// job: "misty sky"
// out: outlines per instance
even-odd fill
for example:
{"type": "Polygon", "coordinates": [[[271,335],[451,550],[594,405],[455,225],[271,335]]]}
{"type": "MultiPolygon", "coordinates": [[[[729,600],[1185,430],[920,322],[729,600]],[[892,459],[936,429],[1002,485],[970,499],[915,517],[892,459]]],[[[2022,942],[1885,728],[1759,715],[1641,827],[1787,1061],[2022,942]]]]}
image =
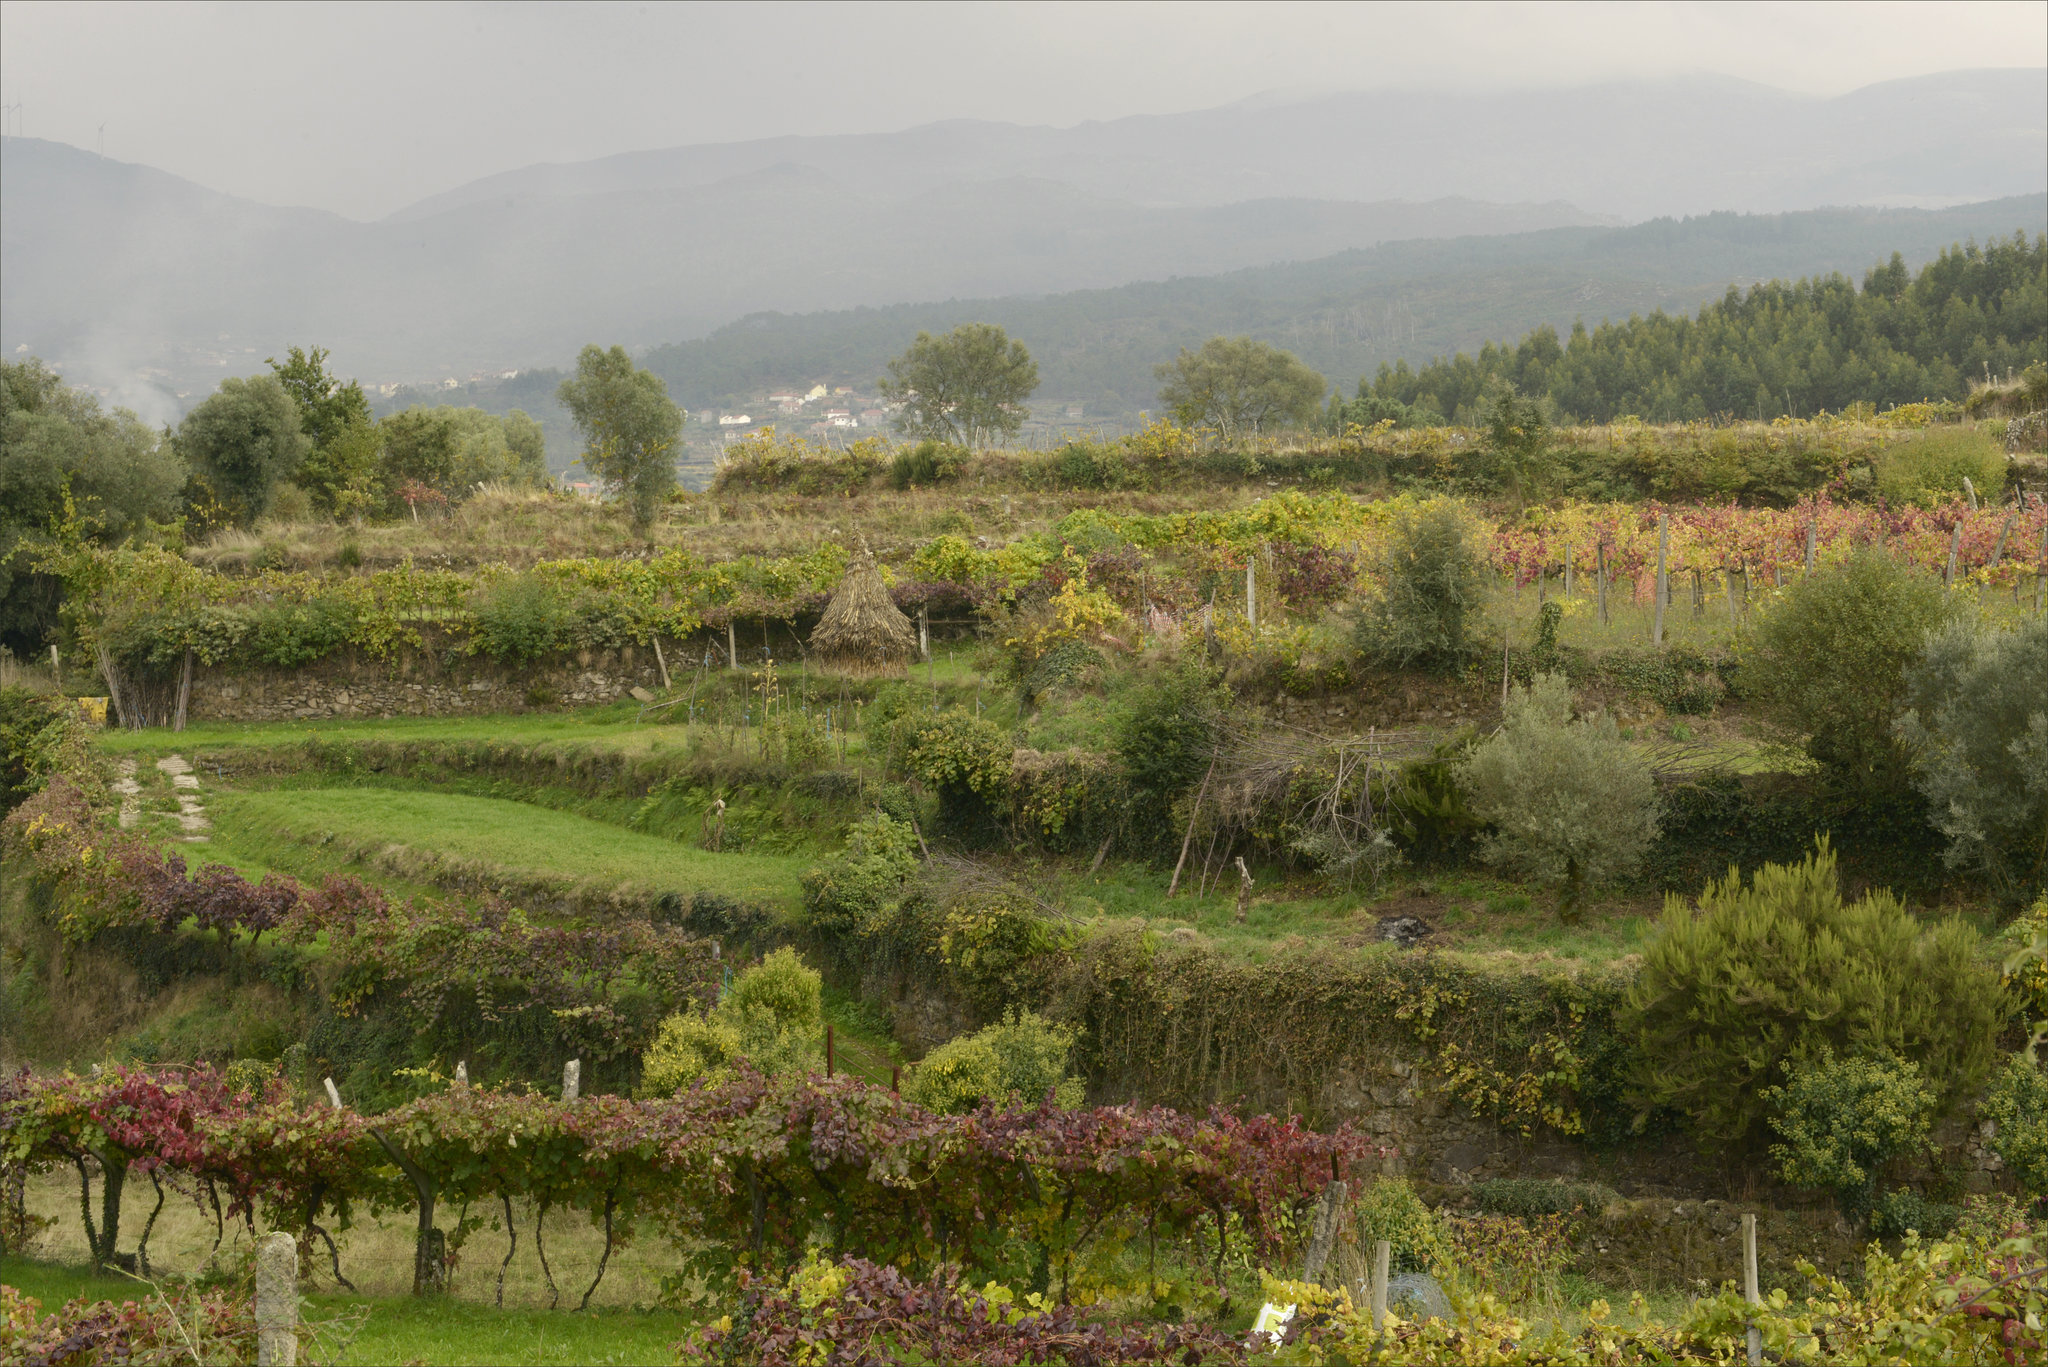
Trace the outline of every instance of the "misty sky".
{"type": "Polygon", "coordinates": [[[630,150],[788,134],[879,132],[949,117],[1054,124],[1210,107],[1263,94],[1427,85],[1483,89],[1709,71],[1824,96],[1893,78],[1975,66],[2042,66],[2048,49],[2048,6],[2041,3],[1613,4],[888,4],[103,4],[9,0],[0,5],[0,91],[8,132],[61,141],[159,167],[215,188],[271,203],[316,206],[366,220],[480,176],[542,161],[580,160],[630,150]]]}

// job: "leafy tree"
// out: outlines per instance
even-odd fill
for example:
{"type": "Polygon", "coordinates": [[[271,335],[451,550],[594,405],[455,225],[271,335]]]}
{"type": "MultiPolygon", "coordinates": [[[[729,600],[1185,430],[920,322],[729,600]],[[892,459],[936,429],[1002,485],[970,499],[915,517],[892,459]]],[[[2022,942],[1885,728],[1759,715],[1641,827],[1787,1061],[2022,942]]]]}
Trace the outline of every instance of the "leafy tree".
{"type": "Polygon", "coordinates": [[[1037,365],[1021,342],[1010,340],[1004,329],[987,323],[962,324],[941,338],[921,331],[908,350],[888,363],[888,376],[877,381],[880,394],[905,406],[895,423],[899,430],[917,439],[977,448],[1016,434],[1028,413],[1025,403],[1039,384],[1037,365]]]}
{"type": "Polygon", "coordinates": [[[1809,858],[1792,866],[1765,864],[1746,885],[1737,872],[1706,886],[1695,908],[1675,895],[1669,898],[1628,999],[1625,1027],[1637,1040],[1631,1083],[1642,1108],[1677,1110],[1707,1146],[1740,1149],[1757,1143],[1768,1108],[1762,1090],[1784,1076],[1787,1066],[1832,1052],[1849,1057],[1891,1055],[1914,1060],[1948,1107],[1983,1079],[1994,1056],[2007,998],[1968,926],[1952,919],[1925,927],[1887,891],[1872,891],[1851,904],[1840,896],[1834,852],[1823,839],[1809,858]]]}
{"type": "Polygon", "coordinates": [[[540,482],[546,478],[538,425],[520,411],[501,418],[477,408],[417,407],[388,417],[379,424],[383,447],[380,474],[382,498],[389,512],[403,513],[398,491],[410,485],[434,489],[456,504],[473,494],[479,484],[498,482],[540,482]]]}
{"type": "Polygon", "coordinates": [[[43,535],[68,516],[76,516],[82,529],[98,541],[114,544],[146,532],[151,522],[176,518],[189,470],[172,443],[125,409],[106,414],[91,392],[68,387],[36,357],[17,362],[0,362],[0,638],[22,654],[39,647],[55,627],[59,595],[55,579],[30,571],[23,540],[43,535]]]}
{"type": "Polygon", "coordinates": [[[628,501],[635,529],[644,532],[652,525],[658,508],[675,484],[675,462],[684,414],[669,398],[664,383],[650,372],[636,368],[624,348],[616,345],[608,351],[588,344],[579,355],[576,376],[562,382],[557,396],[571,414],[586,443],[581,459],[594,474],[618,487],[628,501]]]}
{"type": "Polygon", "coordinates": [[[295,473],[313,444],[304,433],[299,405],[276,375],[224,379],[218,391],[186,415],[177,432],[177,446],[239,524],[249,525],[269,508],[276,486],[295,473]]]}
{"type": "Polygon", "coordinates": [[[1793,1185],[1832,1191],[1844,1216],[1859,1223],[1868,1218],[1883,1169],[1891,1160],[1926,1146],[1937,1098],[1924,1081],[1918,1064],[1891,1056],[1857,1056],[1838,1059],[1825,1047],[1817,1058],[1796,1061],[1788,1067],[1786,1083],[1765,1089],[1760,1098],[1775,1111],[1770,1124],[1780,1139],[1769,1148],[1781,1179],[1793,1185]]]}
{"type": "Polygon", "coordinates": [[[1929,636],[1922,658],[1906,671],[1909,711],[1899,720],[1899,735],[1916,750],[1914,783],[1928,800],[1933,824],[1950,840],[1944,859],[1952,867],[1975,868],[2005,899],[2016,900],[2048,880],[2048,619],[2034,616],[2012,630],[1986,630],[1959,618],[1929,636]]]}
{"type": "Polygon", "coordinates": [[[269,357],[266,363],[300,408],[303,430],[312,445],[292,479],[305,490],[317,510],[330,516],[361,511],[374,480],[377,443],[368,400],[356,380],[344,384],[326,370],[326,349],[291,347],[284,362],[269,357]]]}
{"type": "Polygon", "coordinates": [[[911,1073],[903,1092],[910,1099],[935,1111],[964,1114],[986,1101],[1036,1106],[1050,1094],[1057,1105],[1074,1108],[1084,1101],[1082,1081],[1066,1072],[1076,1036],[1071,1028],[1049,1022],[1029,1010],[1008,1009],[1001,1021],[973,1034],[957,1037],[930,1051],[911,1073]]]}
{"type": "Polygon", "coordinates": [[[1519,395],[1511,382],[1501,382],[1496,388],[1486,415],[1485,434],[1489,472],[1520,506],[1526,503],[1550,464],[1550,432],[1541,401],[1519,395]]]}
{"type": "Polygon", "coordinates": [[[1611,716],[1604,713],[1574,722],[1570,687],[1562,674],[1540,674],[1529,688],[1514,690],[1501,731],[1477,747],[1458,769],[1473,812],[1494,827],[1481,849],[1484,858],[1520,877],[1565,885],[1560,910],[1567,920],[1576,919],[1585,886],[1602,884],[1633,871],[1657,833],[1659,800],[1647,763],[1620,735],[1611,716]]]}
{"type": "Polygon", "coordinates": [[[1395,669],[1423,668],[1441,672],[1458,669],[1468,661],[1484,628],[1485,576],[1481,545],[1465,511],[1454,500],[1438,499],[1418,504],[1397,503],[1374,567],[1382,593],[1359,614],[1355,639],[1362,656],[1381,667],[1395,669]]]}
{"type": "Polygon", "coordinates": [[[1211,427],[1226,441],[1274,427],[1310,423],[1328,390],[1326,380],[1291,354],[1251,337],[1213,337],[1194,353],[1183,348],[1175,361],[1159,365],[1154,375],[1163,382],[1159,397],[1183,427],[1211,427]]]}
{"type": "Polygon", "coordinates": [[[1762,703],[1780,733],[1799,740],[1836,786],[1855,794],[1895,793],[1906,787],[1911,746],[1893,724],[1910,696],[1906,674],[1920,656],[1928,633],[1948,618],[1954,607],[1939,581],[1877,550],[1863,550],[1841,564],[1798,579],[1761,616],[1741,672],[1745,688],[1762,703]]]}

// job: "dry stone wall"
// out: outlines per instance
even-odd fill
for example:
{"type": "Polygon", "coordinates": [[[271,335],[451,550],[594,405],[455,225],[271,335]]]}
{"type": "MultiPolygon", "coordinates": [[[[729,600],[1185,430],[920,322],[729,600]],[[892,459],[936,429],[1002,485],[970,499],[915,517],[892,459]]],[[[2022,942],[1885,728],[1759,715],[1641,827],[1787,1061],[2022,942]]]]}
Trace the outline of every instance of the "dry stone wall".
{"type": "Polygon", "coordinates": [[[213,672],[200,668],[194,676],[189,715],[193,720],[250,721],[457,715],[478,712],[514,712],[554,706],[580,706],[617,701],[660,686],[659,671],[652,652],[627,649],[587,652],[515,668],[478,658],[407,656],[393,662],[357,659],[325,661],[304,670],[213,672]]]}

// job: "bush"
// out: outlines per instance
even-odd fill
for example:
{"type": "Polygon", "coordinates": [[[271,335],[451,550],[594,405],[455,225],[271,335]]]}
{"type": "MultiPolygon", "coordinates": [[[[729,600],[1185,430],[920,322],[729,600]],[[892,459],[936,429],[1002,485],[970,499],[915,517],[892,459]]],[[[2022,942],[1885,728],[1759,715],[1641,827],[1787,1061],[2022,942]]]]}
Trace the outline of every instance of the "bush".
{"type": "Polygon", "coordinates": [[[1928,637],[1922,658],[1906,673],[1910,709],[1899,722],[1899,735],[1916,748],[1914,782],[1930,804],[1932,822],[1949,840],[1944,862],[1976,871],[2005,899],[2016,900],[2048,878],[2048,670],[2048,618],[2034,617],[2012,631],[1980,630],[1958,619],[1928,637]]]}
{"type": "Polygon", "coordinates": [[[63,699],[52,699],[15,685],[0,687],[0,815],[9,811],[41,789],[48,775],[56,771],[60,746],[74,726],[63,699]]]}
{"type": "Polygon", "coordinates": [[[842,851],[836,858],[807,870],[802,881],[804,907],[814,928],[831,934],[871,935],[885,917],[885,910],[901,897],[904,887],[918,869],[918,852],[915,833],[910,825],[877,811],[855,822],[849,829],[842,851]]]}
{"type": "Polygon", "coordinates": [[[932,1050],[912,1072],[904,1087],[904,1096],[934,1111],[963,1114],[987,1100],[1037,1105],[1050,1094],[1055,1104],[1064,1107],[1081,1106],[1084,1096],[1082,1080],[1068,1075],[1068,1062],[1077,1037],[1070,1027],[1050,1023],[1029,1010],[1007,1010],[1002,1021],[973,1034],[956,1038],[932,1050]]]}
{"type": "Polygon", "coordinates": [[[1114,750],[1130,782],[1129,828],[1156,851],[1171,849],[1181,836],[1173,806],[1199,784],[1218,751],[1226,709],[1234,704],[1216,674],[1198,661],[1186,660],[1145,680],[1122,698],[1113,718],[1114,750]]]}
{"type": "Polygon", "coordinates": [[[1569,686],[1562,674],[1543,674],[1528,689],[1516,688],[1501,732],[1478,746],[1456,771],[1473,813],[1493,827],[1482,848],[1483,858],[1522,878],[1564,885],[1560,909],[1569,917],[1576,915],[1585,886],[1606,883],[1634,872],[1658,830],[1658,795],[1646,761],[1619,735],[1612,718],[1603,713],[1574,723],[1569,686]]]}
{"type": "Polygon", "coordinates": [[[1881,451],[1873,465],[1877,491],[1892,506],[1915,504],[1929,508],[1964,495],[1963,480],[1968,477],[1981,499],[1994,503],[2003,489],[2006,459],[2000,445],[1984,432],[1959,426],[1927,430],[1881,451]]]}
{"type": "Polygon", "coordinates": [[[642,1092],[650,1097],[672,1094],[701,1078],[714,1083],[722,1079],[741,1058],[757,1071],[770,1075],[813,1071],[819,1065],[822,1036],[821,975],[803,964],[793,949],[784,947],[740,974],[722,1001],[704,1016],[678,1012],[664,1021],[643,1056],[642,1092]]]}
{"type": "Polygon", "coordinates": [[[1013,747],[1007,734],[999,727],[956,706],[913,723],[908,733],[904,770],[938,795],[937,830],[972,843],[985,843],[999,836],[999,814],[1004,808],[1013,747]]]}
{"type": "Polygon", "coordinates": [[[1486,823],[1473,812],[1457,777],[1473,743],[1469,731],[1455,740],[1438,744],[1428,758],[1412,761],[1405,767],[1388,809],[1388,823],[1406,856],[1415,864],[1454,867],[1464,864],[1486,823]]]}
{"type": "Polygon", "coordinates": [[[1887,1193],[1876,1201],[1870,1212],[1869,1231],[1875,1237],[1905,1238],[1909,1233],[1916,1233],[1926,1240],[1946,1238],[1962,1217],[1962,1208],[1948,1203],[1932,1201],[1913,1189],[1899,1189],[1887,1193]]]}
{"type": "Polygon", "coordinates": [[[304,602],[274,604],[256,612],[246,646],[259,662],[279,668],[294,668],[324,657],[346,644],[354,622],[347,606],[333,599],[316,598],[304,602]]]}
{"type": "Polygon", "coordinates": [[[1481,548],[1463,509],[1451,499],[1435,499],[1419,505],[1399,504],[1374,567],[1381,584],[1381,599],[1360,618],[1355,638],[1362,657],[1381,667],[1400,670],[1420,667],[1448,672],[1468,662],[1484,629],[1485,574],[1481,548]]]}
{"type": "Polygon", "coordinates": [[[1907,672],[1920,657],[1928,632],[1949,617],[1952,603],[1939,581],[1876,550],[1864,550],[1838,566],[1803,577],[1762,613],[1742,672],[1744,690],[1763,704],[1769,717],[1789,740],[1803,738],[1804,748],[1838,787],[1861,794],[1897,791],[1907,784],[1909,750],[1893,725],[1909,695],[1907,672]]]}
{"type": "Polygon", "coordinates": [[[1995,1125],[1989,1142],[2028,1196],[2037,1202],[2048,1200],[2048,1075],[2025,1053],[2010,1057],[1996,1078],[1978,1114],[1995,1125]]]}
{"type": "Polygon", "coordinates": [[[1363,1188],[1355,1203],[1359,1222],[1361,1246],[1369,1251],[1378,1240],[1389,1241],[1391,1272],[1426,1272],[1432,1264],[1439,1236],[1434,1215],[1405,1179],[1382,1177],[1363,1188]]]}
{"type": "Polygon", "coordinates": [[[1975,1086],[1991,1065],[2006,998],[1968,926],[1953,920],[1926,929],[1886,890],[1846,904],[1839,893],[1835,854],[1823,839],[1809,858],[1796,865],[1765,864],[1746,886],[1737,872],[1706,886],[1695,909],[1672,895],[1630,993],[1624,1026],[1637,1040],[1632,1084],[1642,1110],[1667,1107],[1685,1116],[1704,1145],[1737,1149],[1756,1143],[1766,1107],[1759,1090],[1782,1076],[1787,1062],[1819,1056],[1826,1048],[1845,1056],[1887,1054],[1916,1059],[1946,1107],[1975,1086]]]}
{"type": "Polygon", "coordinates": [[[549,584],[529,576],[521,575],[503,579],[479,591],[473,599],[473,649],[493,659],[509,663],[523,663],[569,648],[575,641],[575,617],[566,596],[549,584]]]}
{"type": "Polygon", "coordinates": [[[1785,1084],[1764,1089],[1759,1098],[1776,1112],[1770,1123],[1781,1140],[1769,1148],[1781,1179],[1793,1185],[1832,1192],[1845,1217],[1860,1222],[1868,1215],[1883,1167],[1894,1158],[1925,1147],[1937,1098],[1923,1081],[1918,1065],[1895,1057],[1867,1056],[1838,1059],[1825,1048],[1818,1058],[1790,1062],[1785,1084]]]}
{"type": "Polygon", "coordinates": [[[928,438],[914,446],[898,451],[890,463],[889,480],[891,487],[900,491],[917,486],[927,487],[956,478],[967,463],[969,453],[962,448],[928,438]]]}
{"type": "Polygon", "coordinates": [[[1596,1215],[1620,1199],[1616,1191],[1602,1184],[1548,1179],[1496,1179],[1473,1184],[1470,1193],[1479,1210],[1485,1213],[1527,1218],[1544,1215],[1596,1215]]]}

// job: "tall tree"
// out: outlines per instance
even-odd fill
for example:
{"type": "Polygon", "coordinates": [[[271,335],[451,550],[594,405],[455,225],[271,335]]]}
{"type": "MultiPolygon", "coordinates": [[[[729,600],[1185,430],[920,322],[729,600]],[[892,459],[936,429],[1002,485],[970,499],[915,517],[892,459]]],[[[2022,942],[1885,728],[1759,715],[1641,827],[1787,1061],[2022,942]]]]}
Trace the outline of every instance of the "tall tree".
{"type": "Polygon", "coordinates": [[[22,654],[39,649],[55,624],[60,591],[53,577],[31,572],[22,543],[46,532],[64,515],[67,492],[78,515],[98,539],[113,543],[147,531],[151,520],[167,522],[176,516],[189,471],[165,433],[150,428],[124,408],[107,414],[91,392],[70,387],[34,357],[18,362],[0,362],[0,640],[22,654]]]}
{"type": "Polygon", "coordinates": [[[316,508],[329,516],[357,512],[367,505],[374,481],[377,441],[368,401],[357,381],[342,382],[326,369],[327,349],[291,347],[284,362],[269,357],[266,363],[299,407],[302,429],[312,445],[291,478],[307,492],[316,508]]]}
{"type": "Polygon", "coordinates": [[[1310,422],[1320,409],[1327,387],[1325,379],[1292,354],[1250,337],[1213,337],[1197,353],[1183,349],[1174,361],[1157,366],[1155,375],[1164,382],[1159,397],[1184,427],[1212,427],[1224,440],[1255,434],[1273,427],[1310,422]]]}
{"type": "Polygon", "coordinates": [[[684,414],[669,398],[662,379],[635,366],[622,346],[605,350],[588,344],[579,355],[576,376],[563,382],[557,396],[571,414],[585,441],[582,463],[601,478],[617,486],[628,501],[636,530],[646,532],[675,481],[675,460],[684,414]]]}
{"type": "Polygon", "coordinates": [[[238,524],[247,525],[268,510],[278,482],[293,475],[311,447],[296,400],[275,375],[224,379],[218,391],[185,416],[177,432],[177,446],[238,524]]]}
{"type": "Polygon", "coordinates": [[[1039,385],[1037,365],[1023,345],[1008,338],[1003,327],[972,322],[957,327],[941,338],[921,331],[909,349],[888,364],[889,375],[877,382],[881,394],[904,405],[895,425],[907,435],[975,447],[1016,435],[1028,413],[1024,403],[1039,385]]]}

